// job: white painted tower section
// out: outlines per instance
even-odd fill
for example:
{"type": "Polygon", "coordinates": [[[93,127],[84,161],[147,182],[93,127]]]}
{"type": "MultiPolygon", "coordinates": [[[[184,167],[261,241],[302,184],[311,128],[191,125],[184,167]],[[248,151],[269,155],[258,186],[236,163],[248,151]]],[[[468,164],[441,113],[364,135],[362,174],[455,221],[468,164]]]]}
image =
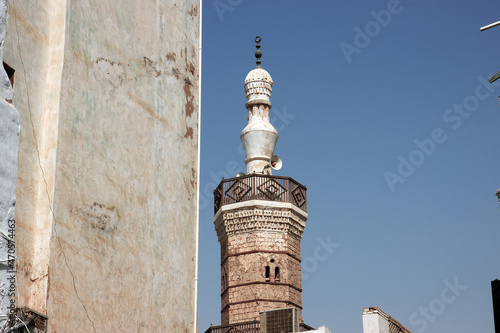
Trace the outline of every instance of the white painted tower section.
{"type": "Polygon", "coordinates": [[[382,317],[378,312],[368,312],[363,314],[362,318],[363,320],[363,333],[389,333],[389,323],[386,318],[382,317]]]}
{"type": "MultiPolygon", "coordinates": [[[[241,141],[245,151],[246,157],[245,162],[247,166],[247,174],[256,173],[261,173],[271,175],[272,171],[270,160],[273,155],[278,138],[278,134],[276,130],[270,122],[269,111],[272,106],[270,99],[273,82],[269,73],[260,67],[260,59],[256,68],[248,73],[244,84],[247,101],[245,105],[248,111],[248,124],[243,130],[241,134],[241,141]]],[[[260,41],[260,37],[258,41],[256,38],[256,42],[260,41]]],[[[259,43],[257,47],[260,48],[259,43]]]]}

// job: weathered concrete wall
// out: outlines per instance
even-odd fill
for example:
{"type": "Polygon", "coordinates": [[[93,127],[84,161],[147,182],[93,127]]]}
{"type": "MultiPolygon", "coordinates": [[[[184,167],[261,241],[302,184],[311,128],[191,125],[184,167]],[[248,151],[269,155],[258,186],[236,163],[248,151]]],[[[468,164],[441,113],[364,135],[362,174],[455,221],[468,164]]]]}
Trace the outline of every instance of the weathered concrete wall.
{"type": "Polygon", "coordinates": [[[6,57],[17,72],[14,102],[21,114],[22,127],[19,160],[17,230],[19,254],[19,306],[25,305],[48,315],[49,332],[72,332],[149,331],[182,332],[194,331],[196,220],[198,157],[199,23],[199,1],[111,1],[32,0],[9,3],[8,43],[6,57]]]}
{"type": "MultiPolygon", "coordinates": [[[[17,170],[20,123],[20,116],[18,112],[8,101],[12,100],[13,91],[7,74],[2,66],[0,66],[0,182],[0,296],[0,328],[4,327],[10,313],[10,309],[14,307],[15,295],[15,245],[14,241],[15,231],[15,211],[17,170]]],[[[0,1],[0,65],[3,61],[3,48],[5,36],[6,20],[6,0],[0,1]]]]}
{"type": "Polygon", "coordinates": [[[16,217],[16,234],[18,261],[18,305],[28,307],[45,314],[48,288],[49,249],[52,230],[52,216],[51,209],[53,202],[54,180],[57,139],[57,128],[59,111],[58,102],[60,94],[60,75],[63,65],[62,57],[65,15],[62,1],[51,0],[46,2],[38,1],[12,1],[8,3],[7,37],[4,50],[5,62],[16,70],[15,81],[16,92],[13,101],[21,116],[21,131],[20,135],[16,217]]]}

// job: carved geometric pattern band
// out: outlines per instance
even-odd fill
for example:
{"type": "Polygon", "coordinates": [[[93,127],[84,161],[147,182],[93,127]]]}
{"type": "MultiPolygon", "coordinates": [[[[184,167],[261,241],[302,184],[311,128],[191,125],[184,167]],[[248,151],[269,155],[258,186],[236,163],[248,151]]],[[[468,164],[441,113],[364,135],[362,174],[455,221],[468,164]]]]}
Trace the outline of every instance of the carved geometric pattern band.
{"type": "Polygon", "coordinates": [[[226,237],[240,233],[248,233],[256,231],[268,231],[288,233],[292,237],[299,240],[301,239],[305,226],[305,218],[288,209],[284,210],[278,209],[254,209],[250,209],[231,211],[221,214],[216,221],[214,221],[219,241],[226,237]]]}
{"type": "Polygon", "coordinates": [[[271,178],[259,186],[258,185],[258,190],[265,195],[268,199],[273,201],[277,200],[281,200],[279,199],[286,194],[286,188],[284,187],[279,183],[275,180],[271,178]]]}
{"type": "Polygon", "coordinates": [[[226,195],[237,202],[241,201],[245,196],[247,193],[251,191],[252,187],[244,183],[239,180],[237,180],[225,191],[225,195],[226,195]]]}

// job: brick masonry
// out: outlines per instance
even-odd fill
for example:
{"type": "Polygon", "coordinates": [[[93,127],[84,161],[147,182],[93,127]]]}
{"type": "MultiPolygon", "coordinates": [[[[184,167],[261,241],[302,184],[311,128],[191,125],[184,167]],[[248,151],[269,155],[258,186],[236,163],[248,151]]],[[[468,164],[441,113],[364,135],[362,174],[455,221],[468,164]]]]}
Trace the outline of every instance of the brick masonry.
{"type": "Polygon", "coordinates": [[[300,242],[307,217],[307,213],[287,203],[280,205],[266,205],[266,201],[252,202],[223,206],[213,219],[221,246],[221,321],[223,325],[255,320],[259,318],[259,313],[263,311],[291,307],[302,309],[300,251],[300,242]]]}

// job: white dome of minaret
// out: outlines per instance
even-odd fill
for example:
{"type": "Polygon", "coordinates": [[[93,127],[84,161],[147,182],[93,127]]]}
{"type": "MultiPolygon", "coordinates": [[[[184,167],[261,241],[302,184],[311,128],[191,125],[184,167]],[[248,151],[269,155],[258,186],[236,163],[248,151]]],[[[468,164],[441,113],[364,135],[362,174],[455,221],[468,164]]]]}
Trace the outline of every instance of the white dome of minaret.
{"type": "Polygon", "coordinates": [[[245,90],[247,101],[262,99],[269,101],[271,96],[273,81],[269,73],[260,66],[261,62],[260,60],[262,53],[260,50],[260,43],[261,39],[259,35],[255,39],[257,50],[255,53],[257,66],[254,70],[250,71],[245,79],[245,90]]]}
{"type": "Polygon", "coordinates": [[[271,95],[273,82],[271,77],[269,73],[265,70],[259,67],[249,72],[245,80],[245,90],[246,96],[248,101],[256,99],[265,99],[269,101],[271,95]]]}
{"type": "Polygon", "coordinates": [[[272,170],[270,162],[276,144],[278,139],[278,134],[276,130],[270,122],[269,115],[269,111],[272,105],[270,99],[272,89],[273,81],[269,73],[260,66],[262,53],[260,49],[261,36],[257,36],[255,39],[257,51],[255,53],[257,67],[248,73],[244,84],[247,101],[245,105],[248,111],[248,125],[242,130],[241,139],[245,151],[246,157],[245,162],[247,166],[247,174],[255,173],[272,174],[272,170]]]}

